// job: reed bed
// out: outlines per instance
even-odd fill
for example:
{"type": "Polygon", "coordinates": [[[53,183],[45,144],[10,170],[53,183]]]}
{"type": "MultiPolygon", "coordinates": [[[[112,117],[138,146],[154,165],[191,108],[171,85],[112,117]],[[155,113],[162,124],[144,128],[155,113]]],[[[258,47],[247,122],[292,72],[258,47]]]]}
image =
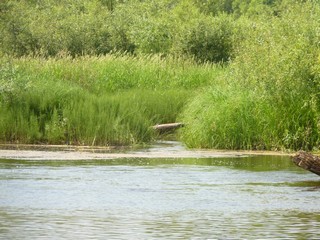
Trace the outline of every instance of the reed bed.
{"type": "Polygon", "coordinates": [[[116,5],[109,5],[104,1],[20,1],[14,0],[1,3],[0,27],[4,30],[0,38],[0,142],[77,144],[90,145],[121,145],[148,142],[157,137],[150,127],[155,124],[178,121],[185,123],[178,136],[190,148],[252,149],[271,150],[320,150],[320,33],[320,4],[316,1],[249,1],[242,3],[226,0],[224,4],[211,3],[203,4],[198,1],[160,1],[156,6],[154,1],[118,1],[116,5]],[[55,23],[48,27],[48,19],[56,19],[55,23]]]}
{"type": "Polygon", "coordinates": [[[37,143],[60,144],[97,145],[124,145],[148,142],[157,137],[150,127],[156,124],[170,122],[174,122],[188,99],[194,95],[194,90],[205,86],[221,72],[221,68],[210,64],[201,66],[190,60],[174,58],[163,58],[159,56],[144,56],[136,57],[123,54],[115,54],[97,57],[87,56],[76,58],[65,56],[53,58],[30,57],[16,58],[2,58],[1,80],[2,86],[1,92],[0,119],[0,141],[10,143],[37,143]]]}
{"type": "Polygon", "coordinates": [[[320,72],[319,37],[318,33],[320,10],[319,5],[314,5],[311,1],[304,4],[299,3],[293,4],[279,17],[266,18],[260,17],[261,22],[252,24],[252,28],[248,28],[248,37],[240,44],[237,55],[220,81],[219,85],[213,85],[194,98],[181,115],[181,121],[188,123],[181,133],[181,138],[189,147],[198,148],[281,150],[308,150],[318,151],[320,142],[320,124],[319,111],[320,107],[319,88],[320,72]]]}

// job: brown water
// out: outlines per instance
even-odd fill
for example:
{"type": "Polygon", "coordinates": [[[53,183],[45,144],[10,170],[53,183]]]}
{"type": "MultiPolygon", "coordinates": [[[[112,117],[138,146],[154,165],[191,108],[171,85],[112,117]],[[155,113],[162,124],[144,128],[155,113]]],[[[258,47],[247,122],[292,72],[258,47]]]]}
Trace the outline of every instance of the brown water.
{"type": "Polygon", "coordinates": [[[24,160],[14,159],[0,160],[0,239],[212,239],[320,239],[320,179],[317,175],[301,170],[292,164],[288,156],[242,156],[202,158],[129,158],[82,160],[24,160]]]}

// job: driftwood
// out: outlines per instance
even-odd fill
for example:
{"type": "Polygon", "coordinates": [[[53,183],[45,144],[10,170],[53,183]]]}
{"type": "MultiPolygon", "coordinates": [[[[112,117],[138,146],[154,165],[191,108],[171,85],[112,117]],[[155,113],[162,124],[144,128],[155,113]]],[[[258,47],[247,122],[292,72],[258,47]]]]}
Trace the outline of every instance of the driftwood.
{"type": "Polygon", "coordinates": [[[159,131],[159,133],[163,133],[175,130],[179,128],[184,126],[184,124],[182,123],[169,123],[165,124],[160,124],[153,126],[153,129],[159,131]]]}
{"type": "Polygon", "coordinates": [[[304,169],[314,173],[320,176],[320,157],[313,155],[309,153],[303,152],[299,152],[298,154],[292,157],[292,161],[298,166],[304,169]]]}

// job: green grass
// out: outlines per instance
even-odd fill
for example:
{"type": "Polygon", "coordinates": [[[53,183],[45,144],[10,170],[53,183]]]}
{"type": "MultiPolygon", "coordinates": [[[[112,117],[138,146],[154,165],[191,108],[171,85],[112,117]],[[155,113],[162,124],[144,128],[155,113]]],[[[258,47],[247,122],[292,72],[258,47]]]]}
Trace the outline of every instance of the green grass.
{"type": "Polygon", "coordinates": [[[207,86],[219,73],[220,68],[212,64],[206,64],[198,65],[194,60],[185,58],[163,57],[159,55],[149,55],[133,56],[125,54],[115,53],[114,54],[99,57],[91,56],[85,56],[76,58],[72,58],[67,55],[60,58],[38,58],[30,57],[14,58],[8,61],[12,66],[11,70],[18,74],[23,74],[31,84],[44,84],[48,82],[55,82],[58,80],[64,84],[70,84],[85,89],[90,92],[97,94],[135,88],[151,89],[154,90],[161,89],[161,90],[178,88],[179,89],[192,89],[207,86]]]}
{"type": "Polygon", "coordinates": [[[286,102],[279,102],[265,98],[265,96],[247,89],[233,87],[229,90],[225,89],[211,88],[201,93],[190,102],[180,117],[180,121],[186,122],[186,127],[181,130],[181,139],[188,146],[192,148],[236,149],[265,150],[306,149],[311,149],[318,145],[317,118],[311,106],[306,105],[306,100],[301,95],[299,99],[286,99],[286,102]]]}
{"type": "Polygon", "coordinates": [[[213,65],[198,65],[191,60],[168,58],[162,58],[158,56],[151,56],[137,57],[117,54],[98,57],[83,57],[74,59],[67,56],[56,58],[36,58],[32,57],[16,58],[1,58],[1,75],[0,136],[1,142],[96,145],[123,145],[149,142],[157,137],[150,127],[156,124],[176,121],[178,115],[185,104],[194,94],[194,90],[205,86],[219,75],[222,69],[213,65]]]}
{"type": "Polygon", "coordinates": [[[59,143],[94,145],[119,145],[149,142],[157,137],[149,127],[158,123],[181,121],[187,126],[180,130],[179,138],[189,147],[235,149],[259,149],[268,150],[291,149],[318,150],[320,145],[320,52],[319,48],[320,6],[316,1],[274,1],[264,4],[251,1],[244,5],[232,4],[231,15],[218,15],[213,4],[210,11],[188,1],[179,1],[173,5],[163,0],[155,9],[153,2],[126,2],[109,11],[98,1],[91,3],[85,0],[65,9],[51,1],[36,10],[34,4],[27,1],[11,1],[0,5],[3,13],[0,17],[0,25],[4,30],[0,52],[0,142],[38,143],[59,143]],[[59,21],[49,28],[45,24],[48,17],[60,16],[59,21]],[[220,64],[207,63],[222,61],[220,64]],[[112,49],[130,54],[122,54],[112,49]],[[141,13],[146,13],[142,20],[141,13]]]}
{"type": "Polygon", "coordinates": [[[298,4],[293,6],[279,18],[277,17],[265,19],[261,18],[261,22],[252,22],[253,27],[248,29],[248,37],[240,44],[237,55],[221,79],[194,98],[181,115],[180,120],[186,123],[186,127],[181,132],[181,138],[189,147],[231,149],[246,149],[277,150],[287,149],[296,150],[318,150],[320,142],[320,123],[319,72],[319,40],[316,29],[319,29],[319,24],[320,8],[316,8],[311,2],[302,6],[298,4]]]}

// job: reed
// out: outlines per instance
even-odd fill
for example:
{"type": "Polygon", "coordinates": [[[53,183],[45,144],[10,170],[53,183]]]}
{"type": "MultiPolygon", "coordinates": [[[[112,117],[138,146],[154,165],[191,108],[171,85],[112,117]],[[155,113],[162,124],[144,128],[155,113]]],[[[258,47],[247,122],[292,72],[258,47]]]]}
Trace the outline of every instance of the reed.
{"type": "Polygon", "coordinates": [[[199,5],[198,1],[177,1],[174,5],[162,0],[155,9],[154,1],[126,1],[111,8],[101,2],[84,0],[79,2],[55,2],[11,1],[1,4],[0,26],[5,30],[1,36],[0,57],[0,142],[44,143],[58,143],[98,145],[130,144],[148,142],[156,137],[149,127],[155,124],[180,120],[187,126],[180,130],[180,137],[188,147],[236,149],[295,149],[316,150],[320,143],[320,99],[319,95],[320,77],[319,25],[320,7],[316,1],[269,1],[265,3],[253,1],[243,4],[235,3],[220,9],[213,3],[199,5]],[[57,20],[49,29],[46,19],[53,19],[55,15],[57,20]]]}
{"type": "Polygon", "coordinates": [[[87,56],[75,59],[67,55],[56,58],[27,57],[19,58],[2,57],[1,82],[2,83],[0,113],[0,141],[5,142],[64,144],[99,145],[122,145],[148,142],[157,137],[150,127],[159,123],[174,122],[177,116],[189,98],[193,96],[194,89],[203,87],[215,78],[221,72],[221,68],[210,64],[206,65],[198,65],[193,61],[180,58],[163,58],[159,56],[144,56],[136,57],[123,54],[116,54],[97,57],[87,56]]]}
{"type": "Polygon", "coordinates": [[[258,23],[254,22],[254,28],[248,29],[248,34],[239,47],[237,55],[218,85],[214,85],[202,92],[186,107],[180,119],[186,123],[186,128],[181,130],[181,138],[189,147],[204,148],[280,150],[288,149],[295,150],[317,150],[320,142],[319,113],[319,68],[319,59],[318,40],[316,30],[319,24],[320,9],[309,2],[303,5],[298,3],[289,7],[287,11],[280,18],[276,17],[263,19],[258,23]]]}

